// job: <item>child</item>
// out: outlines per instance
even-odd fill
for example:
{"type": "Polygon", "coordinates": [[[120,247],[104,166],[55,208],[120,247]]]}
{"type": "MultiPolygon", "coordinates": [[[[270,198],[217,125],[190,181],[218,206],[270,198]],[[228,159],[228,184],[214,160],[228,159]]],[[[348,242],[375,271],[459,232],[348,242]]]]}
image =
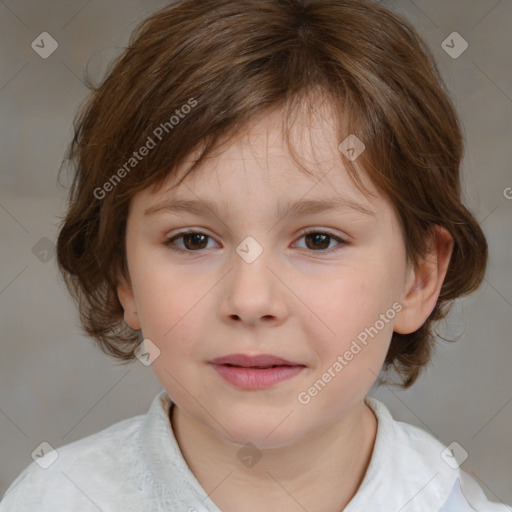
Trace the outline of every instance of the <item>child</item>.
{"type": "Polygon", "coordinates": [[[487,258],[486,237],[461,201],[459,168],[464,148],[458,119],[428,49],[406,21],[375,3],[364,0],[186,0],[164,7],[141,25],[101,86],[94,90],[78,119],[68,157],[77,166],[69,207],[58,238],[58,262],[69,289],[78,302],[84,331],[107,353],[125,362],[137,358],[150,365],[164,389],[154,400],[147,415],[127,419],[89,437],[58,448],[58,458],[44,470],[34,462],[13,482],[0,506],[0,512],[49,511],[317,512],[506,511],[508,506],[489,502],[476,482],[458,467],[457,452],[418,428],[394,420],[385,405],[367,395],[382,370],[395,370],[404,388],[411,386],[428,362],[435,342],[432,323],[445,317],[451,300],[475,290],[483,279],[487,258]]]}

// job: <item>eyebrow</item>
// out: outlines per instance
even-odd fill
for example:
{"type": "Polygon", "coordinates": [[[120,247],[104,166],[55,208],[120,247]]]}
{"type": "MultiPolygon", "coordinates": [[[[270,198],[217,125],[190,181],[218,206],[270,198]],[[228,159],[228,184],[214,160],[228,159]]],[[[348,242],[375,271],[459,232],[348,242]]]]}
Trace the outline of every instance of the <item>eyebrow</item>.
{"type": "MultiPolygon", "coordinates": [[[[300,200],[292,204],[279,205],[277,212],[278,217],[282,217],[287,214],[297,215],[303,215],[321,213],[332,210],[340,212],[345,211],[355,211],[363,215],[375,217],[375,213],[352,199],[344,197],[335,197],[322,200],[300,200]]],[[[150,216],[159,213],[177,213],[182,212],[200,215],[214,213],[219,216],[221,212],[229,216],[230,210],[228,203],[222,200],[219,204],[206,198],[199,200],[179,199],[169,199],[145,209],[144,216],[150,216]]]]}

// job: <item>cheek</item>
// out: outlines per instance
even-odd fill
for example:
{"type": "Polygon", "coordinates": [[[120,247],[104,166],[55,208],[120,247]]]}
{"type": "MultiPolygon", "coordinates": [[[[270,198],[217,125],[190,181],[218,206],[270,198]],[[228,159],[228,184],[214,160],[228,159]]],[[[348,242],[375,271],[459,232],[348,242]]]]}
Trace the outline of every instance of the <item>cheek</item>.
{"type": "Polygon", "coordinates": [[[389,347],[398,306],[398,287],[393,282],[391,267],[382,261],[368,261],[360,266],[354,266],[342,273],[342,278],[330,282],[323,294],[315,293],[311,299],[323,323],[316,320],[315,331],[309,333],[310,339],[316,340],[314,348],[319,359],[316,374],[323,380],[332,380],[333,384],[331,389],[343,394],[347,388],[366,392],[378,376],[389,347]]]}
{"type": "Polygon", "coordinates": [[[139,263],[133,282],[137,304],[137,308],[144,335],[149,338],[153,337],[165,344],[169,343],[187,333],[194,326],[193,319],[208,301],[208,297],[213,285],[212,277],[205,276],[201,277],[196,273],[192,273],[190,268],[182,268],[176,265],[172,265],[164,254],[140,254],[137,259],[139,263]]]}
{"type": "Polygon", "coordinates": [[[318,360],[311,377],[301,390],[303,394],[298,397],[302,405],[306,399],[312,402],[318,413],[333,419],[339,414],[339,408],[333,404],[349,409],[363,399],[378,377],[388,350],[393,330],[393,319],[396,315],[391,295],[387,291],[386,287],[374,280],[358,279],[357,273],[352,273],[350,280],[338,284],[339,290],[330,294],[329,300],[324,300],[323,319],[335,333],[334,334],[322,326],[322,335],[310,333],[310,339],[314,340],[313,346],[317,354],[318,360]]]}
{"type": "Polygon", "coordinates": [[[190,378],[197,369],[197,363],[203,363],[209,354],[205,349],[211,341],[214,334],[204,322],[213,317],[216,306],[215,298],[216,284],[219,278],[211,272],[197,270],[193,265],[188,266],[171,265],[168,258],[164,256],[152,257],[150,255],[145,258],[146,264],[140,270],[134,283],[135,292],[137,297],[137,307],[144,337],[150,339],[160,350],[160,356],[152,365],[154,373],[168,381],[172,379],[165,370],[183,382],[190,378]]]}
{"type": "Polygon", "coordinates": [[[182,293],[163,295],[154,289],[152,308],[149,299],[144,310],[142,327],[145,338],[151,339],[158,347],[160,351],[159,357],[155,359],[151,366],[154,374],[167,391],[171,399],[177,404],[186,404],[190,397],[189,393],[193,390],[194,396],[202,402],[208,398],[208,390],[202,386],[201,372],[205,362],[204,351],[205,333],[197,319],[198,315],[206,314],[204,308],[213,307],[205,299],[201,302],[200,297],[186,295],[182,293]]]}
{"type": "Polygon", "coordinates": [[[337,338],[350,339],[354,337],[367,327],[373,325],[392,305],[398,295],[396,290],[390,284],[390,280],[384,269],[380,268],[377,263],[369,272],[370,265],[364,267],[345,269],[340,273],[343,277],[330,281],[327,288],[320,293],[309,294],[318,317],[331,329],[324,329],[333,339],[337,338]]]}

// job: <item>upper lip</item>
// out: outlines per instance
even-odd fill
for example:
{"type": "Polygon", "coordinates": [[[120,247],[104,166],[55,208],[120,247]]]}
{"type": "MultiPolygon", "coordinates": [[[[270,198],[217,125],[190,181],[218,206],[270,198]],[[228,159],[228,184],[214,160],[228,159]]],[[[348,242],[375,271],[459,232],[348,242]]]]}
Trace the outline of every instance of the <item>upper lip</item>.
{"type": "Polygon", "coordinates": [[[304,366],[299,363],[290,361],[270,354],[263,354],[251,356],[243,354],[232,354],[211,360],[210,363],[222,365],[230,365],[242,367],[259,367],[282,366],[304,366]]]}

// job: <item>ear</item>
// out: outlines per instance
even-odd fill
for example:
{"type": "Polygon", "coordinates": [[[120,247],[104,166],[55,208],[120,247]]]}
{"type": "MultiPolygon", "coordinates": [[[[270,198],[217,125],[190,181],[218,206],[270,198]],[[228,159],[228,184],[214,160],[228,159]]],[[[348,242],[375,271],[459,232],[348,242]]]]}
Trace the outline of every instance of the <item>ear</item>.
{"type": "Polygon", "coordinates": [[[410,270],[410,275],[404,291],[405,295],[401,303],[402,309],[397,316],[394,326],[394,331],[401,334],[409,334],[420,328],[432,312],[439,296],[449,264],[453,249],[453,238],[445,228],[436,225],[431,234],[429,242],[429,252],[420,264],[418,268],[410,270]]]}
{"type": "Polygon", "coordinates": [[[140,330],[141,326],[133,293],[131,283],[127,282],[124,276],[118,273],[117,282],[117,294],[120,302],[124,310],[124,319],[126,324],[134,330],[140,330]]]}

